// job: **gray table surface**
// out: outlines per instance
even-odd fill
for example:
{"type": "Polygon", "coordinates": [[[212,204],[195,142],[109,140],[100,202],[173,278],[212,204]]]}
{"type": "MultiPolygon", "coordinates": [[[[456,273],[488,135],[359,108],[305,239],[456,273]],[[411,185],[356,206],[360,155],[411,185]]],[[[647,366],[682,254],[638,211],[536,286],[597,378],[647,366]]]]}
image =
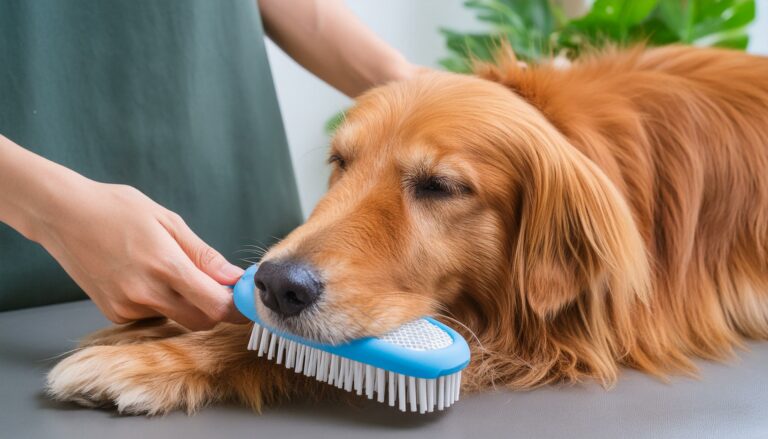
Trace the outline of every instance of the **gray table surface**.
{"type": "Polygon", "coordinates": [[[363,403],[359,408],[345,405],[297,403],[266,409],[261,416],[236,406],[209,407],[191,418],[180,412],[154,418],[118,416],[107,410],[92,410],[50,401],[42,393],[45,372],[53,365],[53,357],[75,346],[77,338],[108,323],[90,302],[76,302],[0,314],[0,438],[64,438],[68,437],[135,438],[310,437],[334,437],[495,438],[616,438],[768,438],[768,343],[750,343],[749,348],[727,365],[700,361],[701,375],[699,380],[677,377],[667,384],[633,371],[626,371],[616,387],[608,391],[592,384],[552,387],[526,392],[501,391],[463,397],[457,405],[444,413],[429,415],[404,414],[377,403],[363,403]]]}

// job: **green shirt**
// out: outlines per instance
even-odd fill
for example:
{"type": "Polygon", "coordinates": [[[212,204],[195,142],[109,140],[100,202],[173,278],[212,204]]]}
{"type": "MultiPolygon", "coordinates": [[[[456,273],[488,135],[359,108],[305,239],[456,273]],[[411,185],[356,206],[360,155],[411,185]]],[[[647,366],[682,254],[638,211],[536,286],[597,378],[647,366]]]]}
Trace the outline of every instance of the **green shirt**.
{"type": "MultiPolygon", "coordinates": [[[[128,184],[134,186],[165,207],[179,213],[199,236],[235,263],[249,255],[237,252],[249,244],[267,245],[299,224],[302,218],[286,141],[264,45],[262,28],[255,0],[3,0],[0,4],[0,132],[22,146],[97,181],[128,184]]],[[[42,247],[28,241],[8,227],[0,223],[0,311],[86,297],[42,247]]]]}

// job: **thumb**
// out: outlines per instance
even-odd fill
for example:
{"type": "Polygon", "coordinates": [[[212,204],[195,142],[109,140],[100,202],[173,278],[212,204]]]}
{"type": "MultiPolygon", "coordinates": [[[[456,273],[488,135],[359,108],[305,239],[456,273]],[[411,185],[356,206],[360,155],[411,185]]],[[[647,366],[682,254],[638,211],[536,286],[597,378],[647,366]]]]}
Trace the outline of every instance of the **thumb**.
{"type": "Polygon", "coordinates": [[[206,243],[195,234],[177,214],[173,226],[169,231],[174,237],[183,250],[194,264],[202,271],[221,284],[226,285],[233,285],[243,274],[244,270],[228,262],[221,254],[206,243]]]}

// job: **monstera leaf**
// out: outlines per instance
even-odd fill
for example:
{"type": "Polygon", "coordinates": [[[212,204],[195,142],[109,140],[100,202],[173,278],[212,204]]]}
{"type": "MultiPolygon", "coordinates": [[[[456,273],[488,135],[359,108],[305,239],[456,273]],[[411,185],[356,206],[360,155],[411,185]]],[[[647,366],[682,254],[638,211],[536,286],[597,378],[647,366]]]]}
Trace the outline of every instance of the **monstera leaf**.
{"type": "MultiPolygon", "coordinates": [[[[747,27],[755,18],[755,0],[706,1],[700,0],[685,2],[662,1],[657,11],[656,16],[670,34],[674,34],[676,38],[675,42],[707,46],[715,46],[745,49],[748,43],[747,27]]],[[[656,42],[662,44],[666,42],[662,40],[656,42]]]]}

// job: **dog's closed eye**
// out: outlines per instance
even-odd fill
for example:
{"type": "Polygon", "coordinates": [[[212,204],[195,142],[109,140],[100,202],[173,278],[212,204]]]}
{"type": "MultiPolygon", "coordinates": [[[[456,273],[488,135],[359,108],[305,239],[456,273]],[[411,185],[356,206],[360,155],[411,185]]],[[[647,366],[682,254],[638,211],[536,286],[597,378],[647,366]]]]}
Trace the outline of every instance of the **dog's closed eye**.
{"type": "Polygon", "coordinates": [[[421,176],[407,177],[405,180],[405,186],[413,195],[417,199],[441,199],[470,194],[471,190],[467,185],[450,177],[431,175],[423,175],[421,176]]]}
{"type": "Polygon", "coordinates": [[[346,165],[347,165],[346,161],[341,155],[337,154],[333,154],[327,159],[328,164],[337,166],[338,168],[342,170],[346,169],[346,165]]]}

